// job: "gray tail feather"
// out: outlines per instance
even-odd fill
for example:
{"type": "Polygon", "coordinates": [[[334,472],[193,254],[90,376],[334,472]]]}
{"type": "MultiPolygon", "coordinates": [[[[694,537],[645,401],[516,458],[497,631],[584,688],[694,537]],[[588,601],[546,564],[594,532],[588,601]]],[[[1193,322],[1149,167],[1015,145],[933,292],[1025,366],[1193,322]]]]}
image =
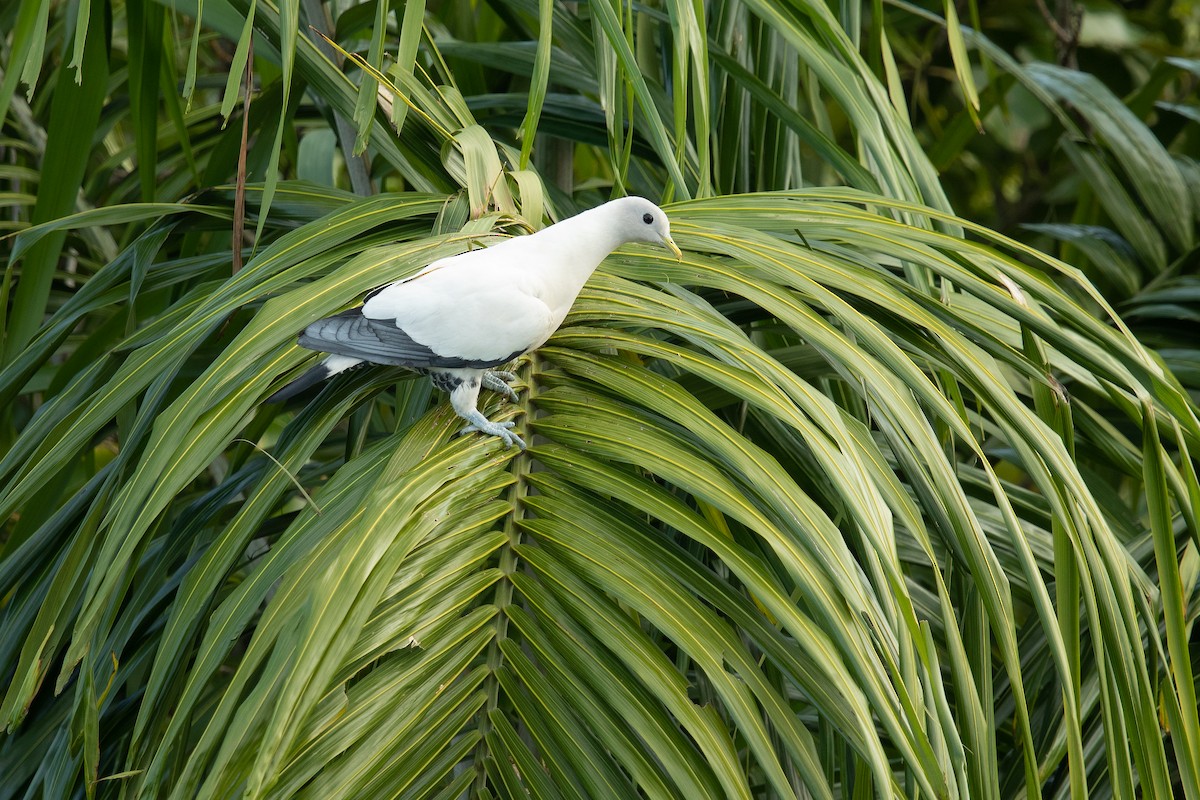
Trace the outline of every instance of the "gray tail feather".
{"type": "Polygon", "coordinates": [[[289,383],[266,399],[264,403],[277,403],[290,399],[331,376],[334,372],[326,363],[322,362],[307,371],[297,379],[289,383]]]}

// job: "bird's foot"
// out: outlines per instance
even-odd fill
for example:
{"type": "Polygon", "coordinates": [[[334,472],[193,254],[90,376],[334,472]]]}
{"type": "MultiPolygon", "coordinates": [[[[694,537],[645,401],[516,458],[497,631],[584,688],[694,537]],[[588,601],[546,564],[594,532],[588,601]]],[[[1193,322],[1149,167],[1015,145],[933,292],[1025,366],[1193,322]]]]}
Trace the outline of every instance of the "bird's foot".
{"type": "Polygon", "coordinates": [[[513,402],[517,402],[519,397],[509,384],[517,380],[517,376],[512,372],[497,370],[488,370],[482,374],[482,387],[503,395],[513,402]]]}
{"type": "Polygon", "coordinates": [[[476,411],[466,418],[470,424],[460,430],[460,435],[469,433],[478,432],[499,437],[505,442],[505,448],[511,447],[514,443],[522,450],[526,449],[526,444],[520,436],[510,430],[516,424],[510,421],[502,422],[494,422],[487,420],[480,412],[476,411]]]}

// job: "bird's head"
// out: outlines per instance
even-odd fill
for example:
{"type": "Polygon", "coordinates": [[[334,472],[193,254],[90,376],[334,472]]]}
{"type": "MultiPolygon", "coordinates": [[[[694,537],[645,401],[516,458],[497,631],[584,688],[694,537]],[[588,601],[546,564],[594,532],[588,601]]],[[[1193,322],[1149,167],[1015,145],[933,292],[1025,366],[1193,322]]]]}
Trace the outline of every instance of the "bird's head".
{"type": "Polygon", "coordinates": [[[647,242],[661,245],[669,249],[678,259],[682,259],[682,252],[671,237],[669,221],[666,214],[656,205],[641,197],[628,197],[610,202],[617,217],[617,224],[625,241],[632,242],[647,242]]]}

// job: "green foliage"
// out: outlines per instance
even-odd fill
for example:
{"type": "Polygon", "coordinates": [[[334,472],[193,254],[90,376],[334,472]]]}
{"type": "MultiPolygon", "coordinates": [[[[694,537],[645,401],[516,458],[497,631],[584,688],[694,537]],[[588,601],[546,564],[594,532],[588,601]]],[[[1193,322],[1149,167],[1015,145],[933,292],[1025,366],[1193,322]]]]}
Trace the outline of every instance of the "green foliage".
{"type": "Polygon", "coordinates": [[[93,3],[71,18],[47,1],[0,9],[0,112],[7,223],[0,471],[0,776],[0,796],[91,797],[1200,797],[1195,627],[1200,566],[1196,341],[1178,322],[1195,318],[1196,122],[1181,99],[1191,62],[1152,57],[1148,85],[1122,99],[1097,73],[1015,59],[1015,47],[914,7],[761,2],[622,4],[493,1],[323,6],[316,2],[93,3]],[[665,202],[684,259],[632,245],[606,261],[549,344],[518,363],[520,402],[487,397],[485,414],[516,420],[528,453],[468,435],[423,380],[381,367],[340,375],[308,402],[262,403],[312,356],[293,344],[297,329],[442,256],[518,234],[627,191],[665,202]],[[976,200],[1004,195],[1021,127],[1048,166],[1025,212],[1000,220],[976,200]],[[247,242],[231,237],[245,121],[247,242]],[[913,55],[922,56],[955,80],[937,102],[913,55]],[[248,110],[237,93],[247,69],[258,83],[248,110]]]}

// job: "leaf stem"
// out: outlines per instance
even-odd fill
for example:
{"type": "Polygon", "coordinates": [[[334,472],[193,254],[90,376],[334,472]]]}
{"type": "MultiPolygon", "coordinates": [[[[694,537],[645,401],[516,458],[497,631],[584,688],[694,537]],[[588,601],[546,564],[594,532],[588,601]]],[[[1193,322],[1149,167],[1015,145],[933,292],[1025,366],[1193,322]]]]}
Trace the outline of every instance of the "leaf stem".
{"type": "MultiPolygon", "coordinates": [[[[511,510],[505,520],[503,531],[508,541],[500,548],[498,565],[503,578],[497,582],[493,601],[498,613],[495,620],[495,636],[488,647],[487,662],[489,673],[485,681],[487,700],[478,725],[480,740],[476,746],[474,758],[476,777],[472,796],[478,796],[486,784],[487,776],[484,759],[489,749],[485,740],[491,728],[490,714],[499,707],[500,684],[496,674],[502,666],[503,653],[500,646],[507,637],[509,622],[507,610],[512,601],[514,587],[509,577],[514,574],[518,566],[515,547],[521,543],[520,522],[524,515],[524,499],[530,490],[526,479],[530,466],[530,457],[527,452],[522,452],[510,461],[517,479],[510,487],[508,494],[511,510]]],[[[532,411],[531,404],[535,390],[534,376],[538,370],[538,355],[534,353],[528,356],[526,371],[528,387],[521,405],[526,419],[532,411]]],[[[526,429],[525,434],[527,440],[530,435],[526,429]]]]}

